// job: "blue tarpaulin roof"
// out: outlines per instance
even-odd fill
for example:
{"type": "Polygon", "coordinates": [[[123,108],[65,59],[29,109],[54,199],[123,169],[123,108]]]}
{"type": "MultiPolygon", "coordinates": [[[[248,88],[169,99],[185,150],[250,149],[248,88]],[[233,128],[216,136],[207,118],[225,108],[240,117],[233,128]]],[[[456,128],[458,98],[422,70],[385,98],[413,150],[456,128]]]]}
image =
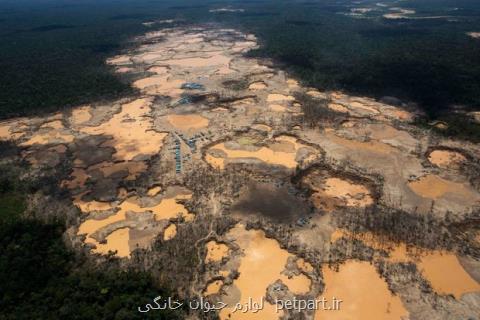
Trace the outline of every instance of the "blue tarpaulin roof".
{"type": "Polygon", "coordinates": [[[201,84],[192,82],[189,82],[182,84],[181,89],[192,90],[204,90],[204,86],[201,84]]]}

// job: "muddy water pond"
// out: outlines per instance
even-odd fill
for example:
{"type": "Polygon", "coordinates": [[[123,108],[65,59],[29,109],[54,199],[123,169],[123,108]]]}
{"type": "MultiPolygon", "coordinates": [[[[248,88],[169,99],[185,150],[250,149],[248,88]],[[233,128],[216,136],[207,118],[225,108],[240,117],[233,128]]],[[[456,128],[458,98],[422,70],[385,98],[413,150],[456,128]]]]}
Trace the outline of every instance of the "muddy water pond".
{"type": "Polygon", "coordinates": [[[222,243],[218,243],[215,241],[210,241],[206,244],[207,254],[205,260],[206,263],[213,262],[217,262],[222,260],[223,258],[228,256],[229,250],[228,246],[222,243]]]}
{"type": "Polygon", "coordinates": [[[453,151],[447,150],[434,150],[429,154],[428,158],[431,163],[436,165],[441,168],[454,168],[459,166],[463,162],[467,161],[466,157],[461,154],[461,153],[453,151]]]}
{"type": "Polygon", "coordinates": [[[265,183],[250,183],[245,188],[237,202],[232,207],[232,212],[237,216],[243,218],[252,216],[263,217],[275,222],[282,223],[291,223],[308,214],[310,209],[304,200],[295,196],[287,187],[277,187],[271,184],[265,183]]]}
{"type": "Polygon", "coordinates": [[[409,248],[403,243],[396,243],[386,240],[382,240],[371,233],[357,233],[354,235],[341,229],[337,229],[331,236],[331,241],[333,242],[342,237],[359,240],[363,242],[368,246],[378,250],[385,250],[389,255],[388,260],[391,262],[411,262],[415,263],[422,276],[428,281],[436,293],[446,295],[452,295],[458,300],[463,294],[471,292],[480,292],[480,283],[476,282],[464,268],[460,263],[458,258],[455,253],[437,250],[431,251],[426,251],[415,247],[409,248]]]}
{"type": "Polygon", "coordinates": [[[235,240],[236,244],[241,248],[242,254],[240,258],[240,265],[238,269],[239,277],[235,279],[232,286],[223,297],[223,300],[229,302],[229,306],[220,312],[220,319],[237,319],[260,320],[279,319],[282,314],[276,311],[275,306],[265,301],[264,308],[256,313],[250,312],[233,312],[233,308],[238,301],[243,304],[248,303],[249,298],[258,302],[265,298],[267,288],[272,284],[279,279],[294,293],[305,293],[309,291],[310,285],[310,279],[304,275],[296,276],[289,278],[282,273],[286,266],[287,259],[292,255],[285,250],[281,248],[276,240],[267,238],[262,230],[246,230],[244,225],[238,224],[236,227],[229,231],[228,236],[235,240]]]}
{"type": "Polygon", "coordinates": [[[199,115],[193,114],[177,115],[172,114],[167,116],[167,118],[171,125],[177,129],[184,131],[206,128],[210,122],[205,118],[199,115]]]}
{"type": "Polygon", "coordinates": [[[421,196],[425,198],[436,199],[442,198],[448,194],[454,195],[454,196],[465,199],[465,204],[476,200],[477,201],[480,199],[479,196],[467,187],[464,184],[450,181],[442,178],[436,175],[425,175],[419,179],[411,182],[408,185],[412,191],[421,196]]]}
{"type": "Polygon", "coordinates": [[[365,207],[373,204],[374,200],[371,189],[364,183],[360,182],[355,182],[351,179],[340,177],[338,177],[326,170],[314,169],[304,177],[303,176],[302,182],[308,186],[312,191],[311,200],[316,207],[327,211],[332,211],[340,207],[365,207]]]}
{"type": "Polygon", "coordinates": [[[339,271],[334,271],[327,267],[322,268],[325,285],[325,291],[320,295],[328,299],[335,297],[342,300],[340,310],[317,311],[314,320],[398,320],[409,315],[398,296],[393,296],[389,290],[387,284],[379,275],[374,267],[367,262],[363,262],[351,260],[340,266],[339,271]]]}
{"type": "Polygon", "coordinates": [[[207,153],[205,160],[215,168],[224,169],[226,162],[230,159],[246,159],[250,158],[257,159],[270,165],[277,165],[292,169],[296,167],[299,162],[297,155],[301,149],[306,150],[315,157],[317,151],[310,147],[303,144],[294,137],[288,136],[277,136],[269,145],[258,147],[252,144],[245,146],[241,145],[243,140],[248,139],[248,137],[237,139],[236,143],[240,144],[240,147],[230,148],[228,143],[219,143],[213,146],[208,150],[217,150],[226,156],[218,156],[207,153]]]}

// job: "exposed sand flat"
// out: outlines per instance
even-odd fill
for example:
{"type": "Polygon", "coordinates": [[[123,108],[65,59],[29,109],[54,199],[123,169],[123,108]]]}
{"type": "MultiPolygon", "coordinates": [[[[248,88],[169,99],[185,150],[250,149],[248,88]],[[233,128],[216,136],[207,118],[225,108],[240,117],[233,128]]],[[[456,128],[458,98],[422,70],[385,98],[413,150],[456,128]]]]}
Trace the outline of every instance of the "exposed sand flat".
{"type": "Polygon", "coordinates": [[[120,73],[126,73],[133,72],[134,70],[133,68],[127,67],[120,67],[116,69],[115,72],[120,73]]]}
{"type": "Polygon", "coordinates": [[[152,126],[151,119],[147,116],[150,111],[151,100],[146,98],[141,98],[127,104],[124,104],[120,113],[116,114],[108,121],[96,127],[83,127],[80,131],[94,135],[107,135],[112,136],[112,140],[107,141],[103,146],[110,146],[115,148],[116,152],[113,157],[118,160],[131,160],[138,155],[152,155],[157,153],[161,148],[163,144],[163,140],[167,135],[167,133],[153,131],[152,126]]]}
{"type": "Polygon", "coordinates": [[[474,198],[478,200],[478,195],[464,185],[460,183],[452,182],[435,175],[426,175],[417,180],[410,182],[408,185],[412,191],[421,196],[432,199],[438,199],[443,197],[447,194],[451,194],[461,198],[468,199],[474,198]]]}
{"type": "Polygon", "coordinates": [[[183,217],[187,222],[192,221],[195,215],[191,213],[181,204],[177,202],[182,199],[187,199],[191,197],[191,195],[185,196],[180,196],[180,195],[173,198],[167,198],[162,200],[158,205],[152,207],[146,208],[152,211],[156,220],[170,219],[179,216],[183,217]]]}
{"type": "MultiPolygon", "coordinates": [[[[237,290],[232,291],[227,291],[228,300],[247,304],[249,298],[256,302],[260,302],[265,296],[267,288],[272,284],[279,279],[291,290],[299,292],[309,292],[310,280],[304,276],[298,276],[288,279],[285,275],[281,274],[285,267],[290,254],[281,248],[276,240],[266,238],[264,232],[259,230],[246,230],[244,226],[240,224],[229,231],[228,236],[234,239],[237,244],[241,247],[243,253],[238,271],[239,277],[235,279],[233,285],[237,290]],[[240,292],[237,296],[234,291],[240,292]]],[[[238,319],[259,320],[278,319],[282,316],[282,312],[276,312],[274,306],[265,301],[264,308],[256,313],[252,312],[243,313],[239,312],[232,313],[234,304],[220,311],[220,319],[230,319],[234,320],[238,319]]]]}
{"type": "Polygon", "coordinates": [[[236,71],[227,66],[222,66],[216,70],[215,74],[220,75],[224,75],[231,74],[235,72],[236,71]]]}
{"type": "Polygon", "coordinates": [[[151,197],[155,196],[161,192],[162,190],[163,189],[159,186],[156,186],[151,188],[147,191],[147,195],[151,197]]]}
{"type": "Polygon", "coordinates": [[[287,79],[287,84],[289,88],[296,88],[300,86],[300,82],[299,84],[298,81],[294,79],[287,79]]]}
{"type": "MultiPolygon", "coordinates": [[[[157,76],[152,76],[145,78],[137,80],[133,83],[134,86],[139,89],[145,89],[152,86],[158,86],[163,87],[167,86],[168,80],[168,76],[162,75],[155,75],[157,76]]],[[[175,89],[180,89],[181,82],[179,82],[179,86],[176,88],[172,88],[175,89]]]]}
{"type": "Polygon", "coordinates": [[[208,119],[202,116],[195,114],[187,114],[183,115],[177,114],[171,114],[167,116],[168,122],[174,127],[179,130],[185,131],[189,131],[197,129],[202,129],[207,127],[209,123],[208,119]]]}
{"type": "Polygon", "coordinates": [[[254,124],[253,126],[252,124],[252,129],[254,129],[260,131],[268,132],[272,131],[272,128],[271,127],[264,124],[254,124]]]}
{"type": "MultiPolygon", "coordinates": [[[[155,220],[166,220],[182,216],[186,221],[190,221],[193,219],[194,215],[188,212],[184,206],[178,203],[178,200],[183,199],[188,199],[191,195],[177,195],[171,198],[163,198],[158,204],[150,206],[141,206],[139,203],[139,198],[135,196],[130,197],[121,203],[117,208],[118,211],[104,219],[86,219],[80,226],[78,232],[79,235],[86,234],[86,238],[85,242],[97,245],[98,243],[91,235],[101,229],[118,222],[127,220],[127,212],[136,213],[151,212],[155,220]]],[[[76,202],[76,205],[80,207],[83,212],[87,212],[97,210],[107,210],[113,207],[109,204],[104,206],[98,206],[99,202],[93,201],[91,202],[83,202],[83,205],[76,202]]],[[[153,240],[154,235],[152,235],[153,240]]]]}
{"type": "Polygon", "coordinates": [[[183,80],[176,79],[172,79],[167,75],[158,75],[135,81],[133,85],[147,94],[154,95],[162,95],[169,96],[173,98],[178,98],[185,92],[181,87],[184,82],[183,80]]]}
{"type": "Polygon", "coordinates": [[[155,73],[159,75],[163,75],[168,74],[169,70],[169,67],[165,66],[153,66],[148,69],[149,72],[151,72],[155,73]]]}
{"type": "Polygon", "coordinates": [[[305,294],[309,292],[310,288],[311,282],[309,278],[303,274],[299,274],[301,275],[294,276],[291,278],[284,277],[279,279],[285,284],[286,284],[289,289],[292,293],[299,294],[305,294]]]}
{"type": "Polygon", "coordinates": [[[217,9],[213,9],[209,10],[209,12],[214,13],[231,12],[242,12],[246,11],[243,9],[237,8],[239,9],[229,8],[221,8],[217,9]]]}
{"type": "Polygon", "coordinates": [[[331,141],[335,143],[343,146],[350,149],[361,150],[372,153],[372,155],[379,154],[388,154],[396,151],[396,149],[387,144],[375,141],[363,142],[348,139],[337,136],[332,132],[327,132],[326,135],[329,139],[331,141]]]}
{"type": "Polygon", "coordinates": [[[413,120],[413,114],[407,111],[401,110],[393,110],[392,112],[394,117],[395,117],[400,120],[409,121],[413,120]]]}
{"type": "Polygon", "coordinates": [[[356,126],[357,124],[357,122],[355,121],[348,120],[341,123],[342,127],[347,128],[352,128],[356,126]]]}
{"type": "Polygon", "coordinates": [[[361,102],[355,101],[354,101],[349,104],[351,108],[355,109],[359,109],[365,112],[367,112],[373,114],[379,114],[379,111],[376,109],[361,102]]]}
{"type": "Polygon", "coordinates": [[[480,111],[475,111],[477,112],[473,111],[475,112],[469,112],[468,115],[470,115],[473,120],[474,122],[475,120],[475,122],[480,124],[480,111]]]}
{"type": "Polygon", "coordinates": [[[219,54],[209,57],[205,58],[199,57],[190,58],[174,59],[168,60],[168,64],[172,65],[176,65],[187,68],[202,67],[208,67],[222,65],[228,66],[232,58],[223,55],[219,54]]]}
{"type": "Polygon", "coordinates": [[[467,161],[466,157],[459,153],[454,151],[446,150],[434,150],[429,154],[428,158],[431,163],[441,168],[454,168],[459,166],[463,162],[467,161]]]}
{"type": "Polygon", "coordinates": [[[326,94],[321,92],[317,90],[310,90],[306,92],[306,94],[314,98],[319,99],[326,99],[327,97],[327,95],[326,94]]]}
{"type": "Polygon", "coordinates": [[[272,93],[267,96],[267,102],[273,102],[294,101],[295,99],[293,96],[280,94],[276,93],[272,93]]]}
{"type": "Polygon", "coordinates": [[[122,228],[117,230],[116,230],[106,237],[106,244],[96,244],[96,248],[93,250],[95,253],[106,254],[110,251],[112,252],[116,252],[115,256],[122,257],[130,257],[129,238],[129,228],[122,228]]]}
{"type": "Polygon", "coordinates": [[[333,91],[335,92],[331,92],[330,95],[333,99],[341,99],[346,96],[342,93],[338,91],[333,91]]]}
{"type": "Polygon", "coordinates": [[[457,300],[464,294],[470,292],[480,292],[480,284],[475,281],[464,269],[459,262],[457,256],[451,253],[442,253],[438,251],[434,252],[422,257],[418,265],[423,275],[430,283],[435,291],[440,294],[453,294],[457,300]]]}
{"type": "Polygon", "coordinates": [[[328,103],[328,108],[329,108],[335,111],[344,113],[348,113],[350,111],[346,107],[340,104],[334,103],[330,103],[329,105],[328,103]]]}
{"type": "Polygon", "coordinates": [[[123,200],[127,197],[128,193],[128,190],[122,187],[118,189],[117,197],[119,200],[123,200]]]}
{"type": "Polygon", "coordinates": [[[219,293],[220,290],[223,285],[223,281],[221,280],[216,280],[208,284],[204,292],[204,295],[207,296],[219,293]]]}
{"type": "Polygon", "coordinates": [[[213,167],[219,169],[224,169],[225,165],[225,159],[220,157],[215,157],[210,154],[206,154],[205,157],[205,161],[213,167]]]}
{"type": "Polygon", "coordinates": [[[138,209],[134,212],[143,212],[148,210],[146,209],[143,210],[137,206],[139,205],[129,202],[133,200],[130,198],[123,202],[120,206],[120,210],[114,214],[104,219],[89,219],[84,221],[80,226],[78,232],[79,235],[83,234],[87,234],[89,237],[93,233],[100,229],[109,225],[126,219],[125,215],[127,211],[135,211],[132,209],[138,209]]]}
{"type": "Polygon", "coordinates": [[[173,223],[169,225],[164,231],[163,239],[166,241],[167,241],[175,237],[177,233],[177,226],[173,223]]]}
{"type": "Polygon", "coordinates": [[[480,32],[468,32],[467,35],[475,39],[480,39],[480,32]]]}
{"type": "MultiPolygon", "coordinates": [[[[295,168],[298,163],[296,160],[297,152],[301,147],[307,147],[300,143],[297,143],[297,138],[285,136],[276,137],[276,142],[286,141],[293,143],[294,149],[290,152],[278,151],[274,150],[270,147],[261,147],[256,150],[237,149],[233,150],[226,147],[225,143],[220,143],[211,147],[210,150],[219,150],[226,154],[228,159],[232,159],[253,158],[258,159],[268,164],[275,165],[281,165],[287,168],[295,168]]],[[[206,161],[214,167],[223,169],[225,165],[225,159],[206,154],[206,161]]]]}
{"type": "Polygon", "coordinates": [[[385,14],[383,16],[384,18],[389,19],[408,19],[412,17],[409,17],[417,12],[415,10],[399,8],[397,7],[393,7],[389,9],[392,11],[396,11],[396,12],[385,14]]]}
{"type": "Polygon", "coordinates": [[[202,36],[198,36],[194,37],[190,39],[185,40],[185,43],[190,44],[200,43],[204,41],[204,37],[202,36]]]}
{"type": "Polygon", "coordinates": [[[205,263],[216,262],[220,261],[225,257],[227,257],[229,253],[229,247],[222,243],[218,243],[214,241],[209,241],[206,245],[207,253],[205,259],[205,263]]]}
{"type": "Polygon", "coordinates": [[[373,204],[373,199],[370,190],[364,185],[355,183],[346,179],[335,177],[331,177],[328,172],[318,171],[315,170],[304,177],[302,181],[309,186],[312,191],[311,200],[316,207],[330,212],[339,207],[365,207],[373,204]]]}
{"type": "Polygon", "coordinates": [[[239,52],[246,52],[251,49],[256,47],[257,45],[255,41],[243,41],[239,42],[235,42],[235,44],[232,48],[231,50],[236,53],[239,52]]]}
{"type": "Polygon", "coordinates": [[[398,148],[402,150],[414,151],[418,143],[418,140],[411,136],[407,131],[399,130],[390,125],[381,123],[371,123],[367,124],[359,125],[358,126],[349,130],[349,135],[354,137],[358,137],[362,139],[375,140],[381,143],[387,144],[393,147],[398,148]]]}
{"type": "Polygon", "coordinates": [[[216,107],[218,108],[211,109],[211,111],[221,113],[230,111],[229,110],[229,109],[222,107],[216,107]]]}
{"type": "Polygon", "coordinates": [[[12,135],[10,131],[12,124],[11,122],[0,122],[0,140],[8,140],[12,138],[12,135]]]}
{"type": "Polygon", "coordinates": [[[370,320],[374,319],[383,320],[398,320],[409,315],[398,296],[393,296],[390,292],[386,283],[379,275],[373,266],[366,262],[351,260],[340,266],[339,272],[336,272],[327,267],[323,267],[323,276],[326,287],[320,298],[323,297],[330,299],[335,296],[343,301],[339,310],[331,311],[317,311],[315,315],[315,320],[322,320],[326,319],[331,320],[370,320]]]}
{"type": "Polygon", "coordinates": [[[91,201],[85,201],[80,198],[83,196],[83,193],[78,196],[74,197],[73,203],[76,206],[84,213],[88,213],[94,211],[104,211],[109,210],[113,208],[112,204],[108,202],[102,202],[93,200],[91,201]]]}
{"type": "Polygon", "coordinates": [[[115,65],[119,65],[130,64],[131,62],[130,56],[125,55],[122,55],[107,59],[107,63],[110,64],[115,65]]]}
{"type": "Polygon", "coordinates": [[[351,206],[364,207],[373,204],[373,200],[370,195],[370,191],[366,187],[362,185],[352,183],[348,181],[337,178],[327,178],[325,181],[325,194],[332,197],[338,197],[345,201],[347,206],[351,206]]]}
{"type": "Polygon", "coordinates": [[[287,111],[287,108],[284,106],[276,104],[271,104],[273,105],[269,105],[269,107],[272,111],[277,112],[283,112],[287,111]]]}
{"type": "Polygon", "coordinates": [[[82,106],[84,107],[79,107],[72,110],[72,112],[71,116],[69,120],[71,125],[74,126],[78,126],[83,124],[88,121],[92,118],[91,110],[91,106],[82,106]]]}
{"type": "Polygon", "coordinates": [[[248,88],[251,90],[262,90],[267,88],[267,85],[262,81],[257,81],[259,82],[254,82],[250,84],[248,88]]]}
{"type": "Polygon", "coordinates": [[[47,122],[41,125],[40,128],[48,128],[57,130],[61,130],[64,129],[64,125],[63,125],[62,121],[58,120],[54,120],[54,121],[47,122]]]}

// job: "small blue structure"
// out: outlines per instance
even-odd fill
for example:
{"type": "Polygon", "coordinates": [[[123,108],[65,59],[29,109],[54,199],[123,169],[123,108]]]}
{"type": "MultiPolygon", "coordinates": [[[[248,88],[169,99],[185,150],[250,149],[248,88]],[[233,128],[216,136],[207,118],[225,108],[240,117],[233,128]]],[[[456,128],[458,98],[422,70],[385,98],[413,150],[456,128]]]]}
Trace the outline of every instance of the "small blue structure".
{"type": "Polygon", "coordinates": [[[177,174],[181,173],[181,153],[180,144],[180,140],[176,139],[175,140],[175,148],[174,148],[176,167],[176,172],[177,174]]]}
{"type": "Polygon", "coordinates": [[[297,225],[301,227],[302,227],[308,224],[309,222],[309,220],[307,218],[303,217],[299,218],[297,221],[297,225]]]}
{"type": "Polygon", "coordinates": [[[182,84],[181,89],[190,90],[205,90],[204,86],[201,84],[192,82],[189,82],[182,84]]]}

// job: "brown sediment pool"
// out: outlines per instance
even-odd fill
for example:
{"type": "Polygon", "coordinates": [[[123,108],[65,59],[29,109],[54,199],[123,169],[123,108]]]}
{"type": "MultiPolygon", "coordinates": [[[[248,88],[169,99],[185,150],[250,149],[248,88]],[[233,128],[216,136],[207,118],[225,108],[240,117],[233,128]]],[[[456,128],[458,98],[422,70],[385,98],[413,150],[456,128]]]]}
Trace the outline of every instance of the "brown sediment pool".
{"type": "Polygon", "coordinates": [[[107,146],[114,147],[116,151],[113,157],[117,160],[131,160],[138,155],[153,155],[160,151],[167,133],[152,131],[152,120],[147,116],[150,111],[151,100],[146,98],[141,98],[129,103],[122,105],[121,112],[116,114],[109,120],[96,127],[84,127],[79,130],[92,135],[103,135],[112,136],[112,139],[105,142],[100,146],[107,146]]]}
{"type": "Polygon", "coordinates": [[[434,150],[428,155],[428,159],[432,164],[436,165],[441,168],[457,168],[463,162],[467,161],[466,157],[460,153],[455,151],[449,150],[434,150]]]}
{"type": "Polygon", "coordinates": [[[458,300],[463,294],[471,292],[480,292],[480,284],[473,279],[465,270],[454,253],[437,250],[422,250],[415,247],[407,247],[404,242],[396,243],[383,239],[383,240],[371,233],[357,233],[353,234],[338,228],[331,236],[331,241],[333,242],[342,237],[356,239],[377,250],[385,250],[389,255],[388,260],[392,262],[412,262],[416,264],[423,277],[430,283],[434,291],[439,294],[451,294],[458,300]]]}
{"type": "MultiPolygon", "coordinates": [[[[86,237],[85,242],[93,244],[96,246],[100,243],[92,237],[92,234],[110,225],[127,220],[127,213],[137,213],[150,212],[156,221],[173,219],[179,216],[183,217],[187,222],[193,220],[194,214],[191,213],[181,204],[177,201],[183,199],[187,199],[192,195],[184,195],[180,194],[172,197],[165,197],[157,204],[149,206],[144,206],[140,205],[140,199],[135,196],[125,199],[117,208],[118,211],[104,219],[95,219],[93,218],[85,220],[79,227],[77,234],[81,235],[85,233],[86,237]]],[[[114,208],[110,203],[104,203],[95,201],[85,202],[78,199],[74,203],[78,206],[85,212],[94,211],[98,210],[102,211],[114,208]]],[[[174,234],[171,228],[170,235],[174,234]]],[[[108,248],[112,248],[111,244],[108,248]]],[[[151,236],[153,240],[154,235],[151,236]]]]}
{"type": "Polygon", "coordinates": [[[177,129],[184,131],[188,131],[194,129],[200,129],[205,128],[209,125],[209,120],[199,115],[195,114],[189,114],[181,115],[177,114],[167,115],[167,119],[171,125],[177,129]]]}
{"type": "Polygon", "coordinates": [[[114,231],[106,237],[106,243],[102,244],[96,242],[96,247],[93,251],[97,253],[103,254],[107,254],[109,251],[114,252],[116,251],[116,256],[121,257],[130,257],[129,236],[129,228],[122,228],[114,231]]]}
{"type": "Polygon", "coordinates": [[[408,185],[412,191],[421,196],[426,198],[435,199],[441,198],[447,194],[453,194],[459,197],[462,197],[466,199],[477,198],[477,195],[464,185],[465,184],[449,181],[435,175],[425,175],[419,179],[411,182],[408,185]]]}
{"type": "Polygon", "coordinates": [[[204,292],[204,295],[207,296],[219,293],[220,290],[223,285],[223,281],[221,280],[216,280],[208,284],[204,292]]]}
{"type": "Polygon", "coordinates": [[[379,275],[374,266],[368,263],[354,260],[349,260],[345,264],[341,265],[338,272],[331,269],[326,266],[322,268],[325,289],[319,298],[324,297],[328,299],[335,297],[342,300],[340,310],[317,311],[314,320],[398,320],[408,316],[408,311],[406,310],[398,296],[393,296],[389,290],[387,284],[379,275]]]}
{"type": "MultiPolygon", "coordinates": [[[[279,279],[288,287],[290,291],[297,293],[305,293],[309,291],[310,287],[310,279],[304,275],[295,276],[290,279],[282,273],[286,266],[288,257],[292,255],[280,248],[279,244],[276,240],[267,238],[262,230],[246,230],[244,225],[238,224],[235,228],[231,229],[228,234],[230,238],[235,239],[236,244],[241,248],[243,254],[240,258],[239,274],[238,278],[234,280],[233,285],[236,290],[227,290],[227,296],[230,291],[229,301],[237,301],[241,303],[247,303],[249,298],[255,301],[259,302],[265,297],[267,288],[269,286],[279,279]]],[[[280,319],[282,313],[276,311],[273,305],[265,301],[264,308],[256,313],[250,312],[243,313],[239,312],[232,313],[234,304],[220,311],[220,319],[240,319],[257,320],[280,319]]]]}
{"type": "Polygon", "coordinates": [[[352,180],[335,176],[326,170],[314,169],[302,178],[302,183],[305,183],[313,192],[311,199],[315,206],[324,210],[331,211],[338,207],[365,207],[373,204],[374,200],[372,192],[368,186],[362,183],[352,181],[352,180]]]}
{"type": "Polygon", "coordinates": [[[216,243],[218,242],[211,240],[213,241],[209,241],[206,245],[207,253],[205,259],[205,263],[216,262],[220,262],[223,258],[228,256],[229,250],[228,246],[222,243],[216,243]]]}
{"type": "Polygon", "coordinates": [[[177,233],[177,226],[173,223],[169,225],[164,231],[163,239],[165,240],[169,240],[175,237],[177,233]]]}
{"type": "Polygon", "coordinates": [[[207,153],[206,161],[214,167],[222,169],[225,167],[225,161],[230,159],[253,158],[258,159],[268,164],[275,165],[280,165],[290,169],[294,168],[298,165],[297,158],[297,153],[300,148],[307,148],[314,152],[312,148],[304,145],[295,138],[288,136],[279,136],[273,140],[270,146],[266,146],[250,148],[242,148],[230,149],[226,143],[220,143],[212,146],[209,150],[220,150],[227,156],[224,158],[211,155],[207,153]],[[292,146],[289,151],[280,151],[277,146],[282,144],[288,144],[292,146]]]}

